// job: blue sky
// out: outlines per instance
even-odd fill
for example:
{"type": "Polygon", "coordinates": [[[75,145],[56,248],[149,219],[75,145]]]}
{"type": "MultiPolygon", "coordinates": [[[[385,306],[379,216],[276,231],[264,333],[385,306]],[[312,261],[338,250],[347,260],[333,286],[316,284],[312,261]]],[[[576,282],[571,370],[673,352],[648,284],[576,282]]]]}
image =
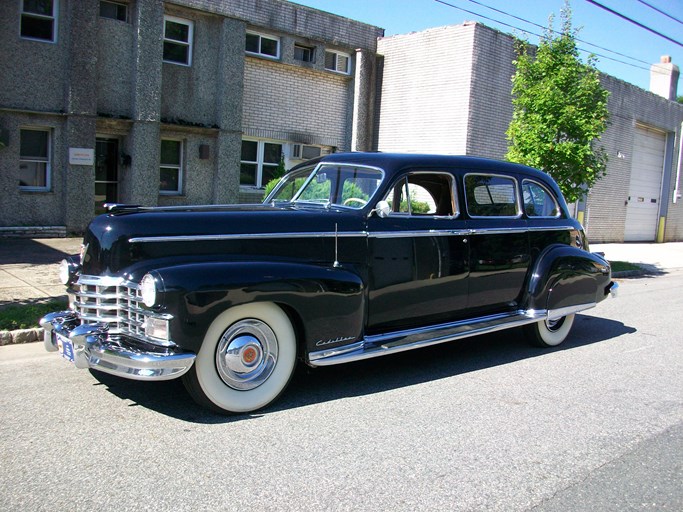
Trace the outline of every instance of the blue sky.
{"type": "MultiPolygon", "coordinates": [[[[523,36],[533,43],[537,43],[539,38],[532,33],[542,34],[542,29],[486,8],[484,4],[547,28],[549,15],[554,13],[556,17],[555,27],[559,29],[559,16],[564,0],[443,0],[450,4],[523,29],[519,30],[463,11],[432,0],[295,0],[300,4],[305,5],[384,28],[387,36],[412,32],[445,25],[459,24],[469,20],[475,20],[505,32],[523,36]]],[[[649,89],[649,68],[652,63],[658,62],[661,55],[670,55],[674,64],[683,67],[683,48],[612,14],[584,0],[571,0],[573,26],[580,29],[578,38],[636,59],[637,61],[579,42],[579,47],[605,56],[598,56],[597,68],[602,71],[645,89],[649,89]],[[610,60],[606,57],[626,62],[633,65],[624,64],[610,60]]],[[[659,13],[637,0],[595,0],[600,3],[678,41],[683,43],[683,25],[659,13]]],[[[645,0],[649,4],[683,21],[683,0],[645,0]]],[[[679,79],[678,96],[683,95],[683,80],[679,79]]],[[[581,52],[584,60],[588,54],[581,52]]]]}

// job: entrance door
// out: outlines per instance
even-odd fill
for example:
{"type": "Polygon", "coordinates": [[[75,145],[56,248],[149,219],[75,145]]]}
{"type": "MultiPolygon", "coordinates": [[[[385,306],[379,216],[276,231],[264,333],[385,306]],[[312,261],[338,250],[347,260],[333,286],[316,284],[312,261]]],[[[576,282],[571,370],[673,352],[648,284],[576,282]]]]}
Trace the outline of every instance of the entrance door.
{"type": "Polygon", "coordinates": [[[96,145],[95,187],[95,213],[100,214],[106,211],[103,206],[106,203],[114,203],[118,201],[118,139],[96,138],[96,145]]]}
{"type": "Polygon", "coordinates": [[[624,241],[654,241],[656,237],[663,174],[666,134],[646,127],[637,126],[635,135],[632,167],[624,237],[624,241]]]}

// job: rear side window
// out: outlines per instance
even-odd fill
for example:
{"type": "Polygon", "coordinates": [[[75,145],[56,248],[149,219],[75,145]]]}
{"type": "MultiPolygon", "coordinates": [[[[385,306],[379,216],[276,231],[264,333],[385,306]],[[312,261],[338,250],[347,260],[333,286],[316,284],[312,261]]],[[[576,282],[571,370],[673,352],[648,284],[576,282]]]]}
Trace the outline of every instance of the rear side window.
{"type": "Polygon", "coordinates": [[[468,214],[472,217],[519,217],[516,181],[512,178],[503,176],[480,174],[467,174],[465,178],[465,186],[468,214]]]}
{"type": "Polygon", "coordinates": [[[522,184],[523,197],[524,201],[524,209],[527,216],[532,217],[544,217],[555,218],[560,215],[560,211],[559,206],[553,194],[542,185],[534,181],[528,180],[524,180],[522,184]]]}

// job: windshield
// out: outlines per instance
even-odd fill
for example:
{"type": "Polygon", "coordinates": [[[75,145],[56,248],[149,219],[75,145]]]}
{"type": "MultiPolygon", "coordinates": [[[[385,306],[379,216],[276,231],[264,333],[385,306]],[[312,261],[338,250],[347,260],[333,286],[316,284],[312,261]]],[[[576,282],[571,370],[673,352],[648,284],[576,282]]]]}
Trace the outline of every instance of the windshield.
{"type": "Polygon", "coordinates": [[[382,171],[378,169],[344,164],[322,164],[317,167],[307,167],[285,176],[265,202],[274,202],[278,201],[311,203],[322,204],[326,206],[335,205],[358,209],[363,208],[368,202],[379,186],[383,176],[382,171]]]}

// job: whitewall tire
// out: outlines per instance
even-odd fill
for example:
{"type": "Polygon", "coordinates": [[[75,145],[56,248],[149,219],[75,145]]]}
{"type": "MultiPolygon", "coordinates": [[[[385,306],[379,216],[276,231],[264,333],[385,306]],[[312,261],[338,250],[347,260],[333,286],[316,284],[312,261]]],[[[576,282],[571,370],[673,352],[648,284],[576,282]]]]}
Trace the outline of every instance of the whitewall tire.
{"type": "Polygon", "coordinates": [[[554,347],[560,345],[567,337],[572,327],[575,315],[572,314],[553,321],[544,320],[531,324],[525,326],[525,332],[534,345],[544,347],[554,347]]]}
{"type": "Polygon", "coordinates": [[[193,367],[182,378],[189,393],[198,403],[218,412],[240,413],[253,411],[266,406],[278,397],[286,387],[294,371],[297,353],[296,336],[289,318],[281,308],[272,303],[253,303],[235,307],[221,313],[212,323],[207,331],[193,367]]]}

